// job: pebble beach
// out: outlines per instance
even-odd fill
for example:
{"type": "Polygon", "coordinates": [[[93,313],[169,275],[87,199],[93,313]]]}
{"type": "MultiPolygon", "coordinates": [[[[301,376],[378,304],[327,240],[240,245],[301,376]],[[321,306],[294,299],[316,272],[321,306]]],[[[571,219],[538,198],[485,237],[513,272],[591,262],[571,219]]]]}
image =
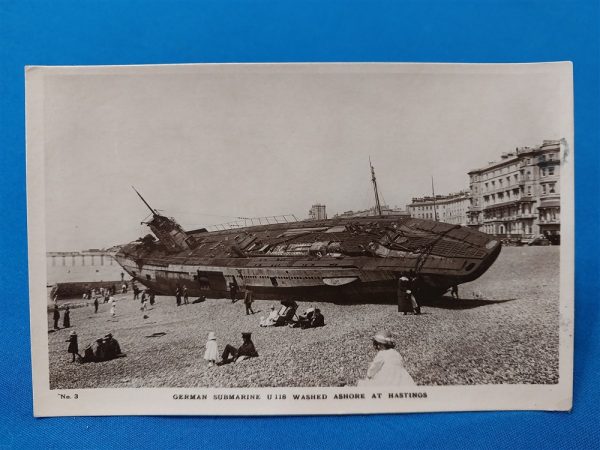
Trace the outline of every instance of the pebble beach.
{"type": "Polygon", "coordinates": [[[391,330],[409,373],[418,385],[539,384],[558,383],[559,313],[559,247],[546,247],[505,247],[494,265],[478,280],[459,286],[459,300],[452,299],[448,294],[439,301],[423,303],[421,316],[397,314],[395,305],[313,303],[308,300],[300,304],[299,313],[310,306],[319,307],[325,316],[326,327],[305,330],[287,327],[265,328],[258,327],[260,316],[267,316],[273,301],[258,300],[252,305],[257,314],[245,315],[243,301],[232,304],[229,299],[208,299],[203,302],[176,307],[175,297],[157,296],[155,305],[144,314],[131,293],[115,295],[117,315],[111,318],[109,304],[101,304],[97,314],[91,304],[79,299],[60,303],[71,304],[71,328],[54,331],[50,314],[48,320],[50,389],[142,387],[268,387],[353,386],[366,375],[367,367],[375,355],[370,338],[380,330],[391,330]],[[83,364],[71,363],[66,341],[71,330],[78,333],[80,354],[88,344],[110,332],[119,342],[126,357],[104,362],[83,364]],[[205,342],[210,331],[216,333],[220,353],[226,344],[241,345],[241,332],[251,332],[259,357],[219,367],[210,367],[203,359],[205,342]]]}

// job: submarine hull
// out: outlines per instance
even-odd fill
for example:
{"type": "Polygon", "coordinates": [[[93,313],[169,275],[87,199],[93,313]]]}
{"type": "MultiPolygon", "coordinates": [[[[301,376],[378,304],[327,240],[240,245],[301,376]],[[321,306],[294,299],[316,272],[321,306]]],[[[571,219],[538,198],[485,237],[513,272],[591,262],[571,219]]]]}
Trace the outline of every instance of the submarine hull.
{"type": "Polygon", "coordinates": [[[440,296],[452,286],[471,281],[482,275],[495,261],[501,250],[501,243],[493,237],[465,227],[424,220],[385,216],[347,219],[335,219],[276,224],[213,232],[186,232],[194,241],[194,247],[177,252],[164,248],[159,241],[142,240],[120,247],[114,258],[134,279],[160,295],[174,295],[177,288],[185,286],[190,297],[230,298],[230,285],[236,284],[241,292],[251,288],[254,298],[280,300],[311,301],[315,300],[342,303],[392,303],[396,301],[399,276],[410,276],[415,296],[428,298],[440,296]]]}

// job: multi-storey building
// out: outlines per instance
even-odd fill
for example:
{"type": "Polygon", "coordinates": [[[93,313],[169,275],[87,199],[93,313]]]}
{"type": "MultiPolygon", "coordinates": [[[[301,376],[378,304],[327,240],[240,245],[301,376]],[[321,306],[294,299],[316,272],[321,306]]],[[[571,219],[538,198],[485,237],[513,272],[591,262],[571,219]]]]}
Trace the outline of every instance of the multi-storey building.
{"type": "Polygon", "coordinates": [[[314,204],[309,211],[309,220],[320,220],[327,219],[326,209],[326,205],[320,204],[314,204]]]}
{"type": "Polygon", "coordinates": [[[507,238],[516,238],[527,241],[543,235],[555,243],[560,240],[560,153],[565,141],[545,140],[541,146],[517,148],[514,152],[502,154],[500,161],[490,163],[484,167],[470,171],[471,205],[468,212],[468,225],[487,233],[507,238]]]}
{"type": "Polygon", "coordinates": [[[470,192],[466,191],[460,191],[460,192],[443,195],[429,196],[413,198],[411,204],[407,206],[410,216],[416,218],[436,220],[447,223],[463,225],[467,225],[467,212],[470,205],[470,192]]]}

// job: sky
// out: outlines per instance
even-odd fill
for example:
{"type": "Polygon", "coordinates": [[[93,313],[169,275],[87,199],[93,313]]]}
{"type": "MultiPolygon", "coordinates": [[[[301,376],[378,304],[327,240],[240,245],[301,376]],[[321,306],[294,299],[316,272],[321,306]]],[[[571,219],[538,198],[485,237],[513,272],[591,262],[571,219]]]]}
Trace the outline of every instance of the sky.
{"type": "Polygon", "coordinates": [[[389,206],[405,208],[414,196],[430,195],[433,176],[437,195],[469,188],[467,172],[500,158],[500,154],[518,147],[540,145],[544,139],[559,139],[570,135],[569,105],[570,65],[388,65],[302,65],[209,65],[49,68],[44,72],[43,109],[46,201],[46,251],[67,251],[106,247],[131,241],[150,232],[141,224],[149,212],[130,187],[135,186],[153,207],[177,219],[186,230],[241,218],[293,214],[303,220],[314,202],[325,203],[329,216],[348,210],[366,209],[374,205],[368,157],[374,165],[381,196],[389,206]]]}

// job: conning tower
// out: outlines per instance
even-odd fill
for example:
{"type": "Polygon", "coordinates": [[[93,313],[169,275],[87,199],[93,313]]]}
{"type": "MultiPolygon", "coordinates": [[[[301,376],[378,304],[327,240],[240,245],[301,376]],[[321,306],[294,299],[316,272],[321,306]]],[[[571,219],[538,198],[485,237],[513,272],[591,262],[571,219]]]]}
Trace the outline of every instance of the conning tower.
{"type": "Polygon", "coordinates": [[[187,234],[179,224],[174,219],[161,215],[149,205],[137,190],[132,186],[134,190],[143,202],[150,210],[152,214],[152,219],[147,222],[142,222],[150,227],[151,230],[168,252],[180,252],[186,250],[190,250],[194,248],[196,244],[194,237],[187,234]]]}

